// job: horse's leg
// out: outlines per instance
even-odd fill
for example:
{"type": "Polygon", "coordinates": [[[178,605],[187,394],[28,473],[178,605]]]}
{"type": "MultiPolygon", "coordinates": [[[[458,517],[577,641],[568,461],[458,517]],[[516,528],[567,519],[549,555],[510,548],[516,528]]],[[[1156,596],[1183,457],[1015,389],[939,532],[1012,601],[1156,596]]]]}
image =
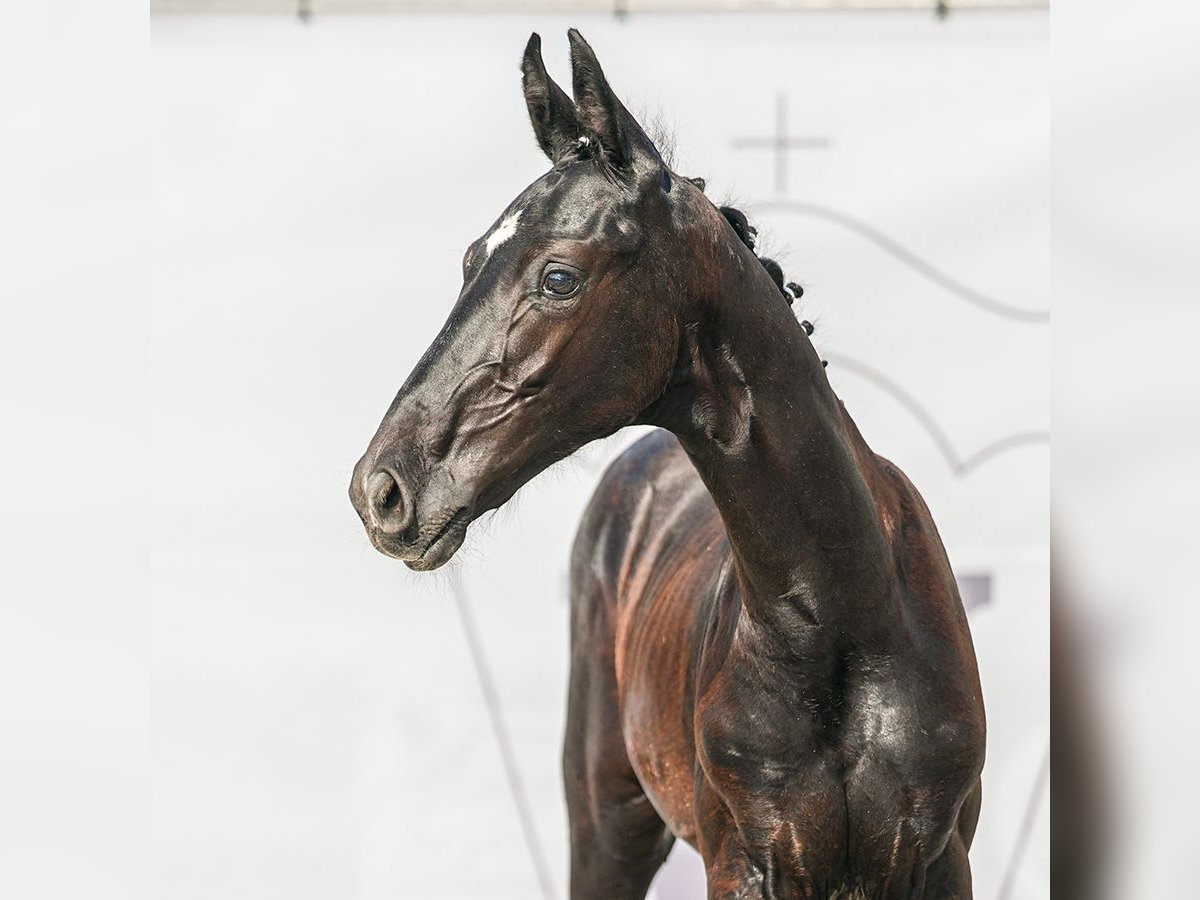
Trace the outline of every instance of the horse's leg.
{"type": "Polygon", "coordinates": [[[765,900],[768,896],[766,884],[765,876],[743,853],[723,853],[711,859],[706,859],[707,895],[708,900],[765,900]]]}
{"type": "Polygon", "coordinates": [[[972,900],[973,894],[971,873],[967,855],[967,849],[960,834],[955,832],[950,838],[943,852],[927,869],[923,896],[924,900],[972,900]]]}
{"type": "Polygon", "coordinates": [[[982,783],[977,780],[974,786],[968,793],[960,809],[957,824],[957,830],[965,850],[969,850],[971,846],[980,814],[982,799],[982,783]]]}
{"type": "Polygon", "coordinates": [[[981,805],[981,786],[978,781],[973,789],[969,792],[959,812],[957,826],[941,856],[930,865],[926,874],[926,885],[924,895],[929,900],[973,900],[972,878],[968,858],[968,852],[975,832],[981,805]]]}
{"type": "Polygon", "coordinates": [[[571,849],[570,900],[642,900],[675,840],[646,796],[627,757],[618,712],[611,608],[606,606],[603,589],[586,576],[573,585],[572,657],[563,768],[569,818],[571,849]]]}
{"type": "Polygon", "coordinates": [[[768,897],[766,873],[752,862],[739,841],[738,831],[727,810],[705,781],[699,780],[697,786],[694,802],[699,828],[698,847],[705,864],[708,900],[763,900],[768,897]]]}

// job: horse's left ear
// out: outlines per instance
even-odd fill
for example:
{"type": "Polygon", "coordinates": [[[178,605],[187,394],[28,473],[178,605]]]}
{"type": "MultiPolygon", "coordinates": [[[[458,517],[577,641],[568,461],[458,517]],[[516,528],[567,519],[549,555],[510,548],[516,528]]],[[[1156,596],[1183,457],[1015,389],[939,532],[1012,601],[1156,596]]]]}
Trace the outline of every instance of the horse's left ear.
{"type": "Polygon", "coordinates": [[[552,162],[557,163],[571,146],[584,134],[572,101],[547,73],[541,53],[541,43],[539,35],[535,32],[531,36],[526,47],[522,62],[522,79],[523,89],[532,125],[539,145],[552,162]]]}
{"type": "Polygon", "coordinates": [[[571,28],[568,33],[570,43],[573,74],[573,92],[579,118],[588,135],[599,142],[608,160],[619,168],[630,168],[651,165],[659,171],[665,168],[661,157],[653,142],[617,97],[610,87],[594,52],[578,30],[571,28]]]}

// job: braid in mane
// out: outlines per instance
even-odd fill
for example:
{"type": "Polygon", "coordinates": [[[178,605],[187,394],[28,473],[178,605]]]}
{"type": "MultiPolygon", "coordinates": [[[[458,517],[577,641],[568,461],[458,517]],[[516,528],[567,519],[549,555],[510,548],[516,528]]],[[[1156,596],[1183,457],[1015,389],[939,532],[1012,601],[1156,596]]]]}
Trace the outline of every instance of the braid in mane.
{"type": "MultiPolygon", "coordinates": [[[[784,268],[772,258],[759,256],[755,252],[755,257],[762,265],[789,307],[804,296],[804,289],[793,281],[784,281],[784,268]]],[[[750,222],[743,211],[729,206],[719,206],[722,215],[738,237],[753,254],[758,231],[750,222]]],[[[812,336],[812,323],[807,319],[803,319],[800,325],[805,335],[812,336]]],[[[688,180],[702,191],[704,190],[704,178],[689,178],[688,180]]],[[[829,366],[828,360],[821,360],[821,366],[829,366]]]]}
{"type": "MultiPolygon", "coordinates": [[[[756,257],[776,286],[786,303],[790,306],[804,295],[804,288],[794,281],[786,282],[782,268],[778,262],[768,257],[758,256],[756,252],[756,257]]],[[[754,253],[757,235],[757,229],[752,226],[743,212],[731,206],[721,206],[719,209],[741,241],[754,253]]],[[[807,320],[802,320],[800,324],[806,335],[811,336],[815,330],[813,324],[807,320]]],[[[704,192],[706,184],[704,178],[695,177],[686,179],[704,192]]],[[[827,366],[828,362],[822,359],[822,365],[827,366]]]]}
{"type": "MultiPolygon", "coordinates": [[[[779,290],[786,303],[790,306],[803,295],[803,288],[795,282],[786,282],[782,267],[773,259],[755,254],[759,261],[779,290]]],[[[750,250],[754,252],[757,235],[757,229],[749,223],[744,213],[732,206],[723,206],[718,208],[739,238],[750,250]]],[[[811,323],[803,322],[806,333],[811,334],[811,323]]]]}

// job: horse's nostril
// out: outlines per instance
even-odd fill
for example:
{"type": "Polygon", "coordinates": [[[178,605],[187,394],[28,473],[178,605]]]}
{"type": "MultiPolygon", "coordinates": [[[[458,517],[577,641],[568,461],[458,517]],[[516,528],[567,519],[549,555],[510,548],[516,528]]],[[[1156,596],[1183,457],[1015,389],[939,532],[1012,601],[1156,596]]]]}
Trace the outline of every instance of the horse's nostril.
{"type": "Polygon", "coordinates": [[[376,470],[367,482],[366,491],[367,504],[374,524],[383,531],[394,533],[401,531],[407,524],[407,512],[402,489],[396,479],[386,470],[376,470]]]}
{"type": "Polygon", "coordinates": [[[399,489],[394,479],[387,472],[379,471],[372,476],[368,489],[372,499],[377,508],[382,510],[394,507],[399,501],[399,489]]]}

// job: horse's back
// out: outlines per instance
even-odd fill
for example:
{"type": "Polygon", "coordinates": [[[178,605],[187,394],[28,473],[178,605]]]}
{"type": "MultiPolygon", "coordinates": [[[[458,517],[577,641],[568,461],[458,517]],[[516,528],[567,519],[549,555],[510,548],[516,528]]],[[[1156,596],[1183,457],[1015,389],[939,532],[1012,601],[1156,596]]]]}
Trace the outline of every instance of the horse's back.
{"type": "Polygon", "coordinates": [[[610,724],[620,729],[628,759],[656,809],[676,835],[689,839],[696,833],[692,805],[695,754],[691,703],[697,658],[714,598],[713,586],[732,558],[725,527],[709,494],[677,439],[667,431],[655,431],[632,445],[606,470],[577,532],[572,561],[572,623],[573,666],[583,670],[598,665],[611,666],[619,699],[617,719],[610,724]]]}
{"type": "Polygon", "coordinates": [[[595,580],[608,600],[618,607],[621,599],[640,594],[638,579],[650,577],[649,563],[656,562],[680,545],[694,543],[697,531],[705,532],[708,539],[715,530],[722,539],[725,534],[716,507],[676,437],[666,430],[656,429],[627,448],[606,470],[589,503],[576,534],[572,554],[571,575],[576,587],[595,580]]]}

